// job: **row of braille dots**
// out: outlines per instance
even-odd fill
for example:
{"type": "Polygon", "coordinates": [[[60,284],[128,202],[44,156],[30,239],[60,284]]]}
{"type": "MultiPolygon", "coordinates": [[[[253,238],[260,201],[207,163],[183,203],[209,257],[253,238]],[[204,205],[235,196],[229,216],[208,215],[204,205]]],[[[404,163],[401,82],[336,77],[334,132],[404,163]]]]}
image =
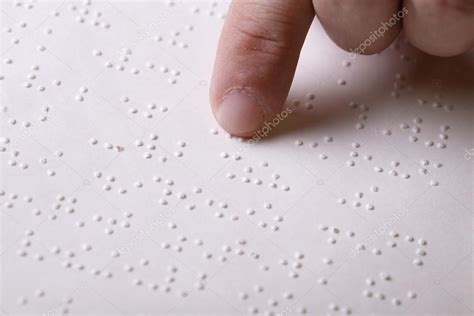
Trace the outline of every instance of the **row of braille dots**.
{"type": "MultiPolygon", "coordinates": [[[[90,16],[89,24],[92,26],[101,27],[105,29],[109,29],[111,25],[107,22],[102,20],[101,22],[100,18],[102,17],[102,12],[98,11],[96,11],[91,13],[87,7],[83,7],[81,8],[74,4],[72,4],[68,7],[70,11],[77,12],[78,14],[75,19],[77,23],[85,23],[86,21],[87,16],[90,16]]],[[[91,5],[91,1],[84,1],[84,5],[86,6],[90,6],[91,5]]],[[[56,11],[54,15],[57,16],[60,14],[56,11]]]]}
{"type": "MultiPolygon", "coordinates": [[[[297,306],[287,307],[281,306],[279,301],[273,297],[268,297],[266,303],[269,309],[261,308],[264,310],[262,311],[256,306],[250,304],[247,308],[248,313],[253,314],[258,314],[270,316],[292,315],[297,314],[307,314],[307,309],[303,306],[297,306]]],[[[244,291],[238,291],[237,295],[240,301],[246,301],[250,299],[250,295],[244,291]]],[[[253,291],[258,295],[264,292],[264,286],[257,284],[253,286],[253,291]]],[[[283,292],[282,295],[283,299],[290,300],[294,298],[293,293],[289,292],[283,292]]]]}
{"type": "MultiPolygon", "coordinates": [[[[26,169],[30,166],[25,162],[19,162],[15,159],[8,159],[8,164],[13,167],[17,166],[21,169],[26,169]]],[[[47,169],[45,173],[49,176],[55,176],[56,172],[55,171],[51,169],[47,169]]],[[[14,158],[19,156],[20,152],[13,149],[10,153],[13,158],[14,156],[14,158]]],[[[48,162],[47,158],[42,157],[39,159],[39,163],[44,165],[48,162]]],[[[54,154],[58,157],[62,157],[63,153],[62,151],[56,150],[54,154]]],[[[9,143],[9,139],[7,137],[3,143],[7,144],[9,143]]],[[[2,152],[6,151],[2,149],[2,152]]]]}
{"type": "Polygon", "coordinates": [[[288,277],[294,279],[298,278],[300,276],[299,275],[298,271],[302,269],[303,265],[302,261],[305,257],[304,253],[303,253],[299,251],[295,251],[293,255],[293,259],[290,263],[289,260],[283,258],[278,260],[278,264],[282,266],[287,267],[291,270],[288,271],[288,277]]]}
{"type": "MultiPolygon", "coordinates": [[[[353,203],[351,203],[354,208],[358,208],[362,205],[361,200],[364,196],[363,192],[355,192],[354,194],[356,198],[356,199],[351,202],[353,203]]],[[[371,203],[370,202],[365,204],[365,209],[369,211],[375,210],[375,206],[371,203]]],[[[379,192],[379,187],[375,185],[370,187],[370,191],[375,193],[379,192]]],[[[345,198],[340,198],[336,201],[340,204],[346,204],[347,202],[345,198]]]]}
{"type": "MultiPolygon", "coordinates": [[[[16,252],[18,256],[23,257],[23,258],[28,257],[28,251],[25,249],[32,246],[32,240],[31,240],[35,233],[32,229],[27,229],[24,233],[26,237],[20,241],[20,247],[16,252]]],[[[36,253],[32,255],[32,258],[37,261],[40,262],[44,261],[44,257],[41,253],[36,253]]]]}
{"type": "MultiPolygon", "coordinates": [[[[430,164],[431,163],[427,160],[424,159],[420,161],[421,166],[419,170],[419,172],[421,175],[425,175],[429,173],[427,169],[427,168],[430,164]]],[[[438,169],[442,167],[444,165],[440,162],[435,162],[431,165],[435,168],[438,169]]],[[[431,186],[437,186],[439,185],[439,181],[435,180],[436,179],[431,179],[429,183],[430,183],[431,186]]]]}
{"type": "MultiPolygon", "coordinates": [[[[182,41],[178,41],[179,36],[180,37],[181,33],[180,31],[174,30],[175,31],[170,31],[170,33],[171,37],[164,38],[163,36],[159,35],[154,36],[153,39],[155,42],[162,43],[165,39],[167,43],[172,46],[177,46],[183,49],[184,49],[188,48],[188,44],[186,42],[182,41]]],[[[192,31],[194,30],[194,26],[192,25],[186,25],[185,28],[186,31],[192,31]]]]}
{"type": "Polygon", "coordinates": [[[358,121],[355,126],[356,130],[360,130],[365,128],[365,124],[364,123],[367,119],[368,118],[367,113],[369,111],[369,107],[368,106],[364,104],[360,104],[353,101],[350,101],[348,105],[349,108],[353,110],[358,110],[363,113],[358,114],[358,121]]]}
{"type": "MultiPolygon", "coordinates": [[[[240,140],[242,142],[246,141],[242,138],[235,137],[229,133],[225,132],[224,130],[223,133],[224,134],[226,138],[231,139],[236,138],[240,140]]],[[[217,135],[219,134],[219,130],[214,128],[211,128],[209,131],[209,133],[213,135],[217,135]]]]}
{"type": "MultiPolygon", "coordinates": [[[[18,120],[15,118],[12,117],[8,119],[8,122],[10,125],[17,126],[18,120]]],[[[24,121],[23,120],[22,125],[24,128],[28,128],[32,126],[33,124],[29,121],[24,121]]],[[[43,122],[47,120],[47,115],[42,115],[38,117],[38,122],[43,122]]],[[[49,107],[42,107],[42,112],[49,112],[49,107]]],[[[5,106],[3,106],[3,112],[7,112],[8,110],[9,109],[5,106]]],[[[3,148],[2,151],[4,151],[3,148]]]]}
{"type": "MultiPolygon", "coordinates": [[[[316,141],[312,141],[308,143],[309,148],[315,148],[319,147],[319,143],[316,141]]],[[[298,139],[294,141],[295,146],[296,146],[300,147],[304,145],[304,141],[300,139],[298,139]]],[[[327,143],[332,143],[333,141],[333,137],[329,136],[325,136],[324,138],[324,142],[327,143]]],[[[322,152],[319,156],[320,160],[324,160],[328,159],[328,155],[323,153],[322,152]]]]}
{"type": "MultiPolygon", "coordinates": [[[[205,14],[210,17],[217,17],[220,19],[225,19],[226,15],[226,13],[224,12],[216,12],[216,11],[218,4],[216,1],[214,1],[210,3],[210,8],[209,8],[205,10],[205,14]]],[[[194,14],[200,14],[203,10],[200,8],[196,6],[194,6],[190,8],[190,11],[194,14]]]]}
{"type": "Polygon", "coordinates": [[[34,7],[34,3],[36,2],[29,0],[31,1],[26,1],[14,0],[13,2],[13,6],[18,8],[22,7],[28,9],[33,9],[34,7]]]}
{"type": "MultiPolygon", "coordinates": [[[[195,204],[191,202],[190,203],[185,205],[185,208],[190,211],[194,210],[196,208],[196,204],[195,204]]],[[[201,194],[203,192],[202,188],[194,186],[192,189],[192,193],[197,194],[201,194]]]]}
{"type": "MultiPolygon", "coordinates": [[[[304,109],[309,111],[310,110],[314,109],[314,103],[313,103],[316,97],[315,96],[313,93],[308,93],[305,97],[304,105],[304,109]]],[[[291,102],[291,107],[295,109],[298,109],[302,103],[300,100],[295,100],[291,102]]]]}
{"type": "MultiPolygon", "coordinates": [[[[173,192],[168,188],[164,188],[162,191],[162,197],[157,201],[161,205],[168,205],[168,200],[166,200],[165,196],[170,196],[173,192]]],[[[104,178],[108,183],[104,184],[102,188],[106,191],[110,191],[112,189],[112,185],[116,180],[115,176],[111,175],[104,178]]],[[[171,179],[166,179],[162,181],[162,178],[158,176],[153,176],[151,180],[155,183],[159,183],[164,182],[168,186],[173,186],[175,182],[171,179]]],[[[183,200],[187,198],[186,192],[178,192],[175,197],[180,200],[183,200]]],[[[138,180],[133,183],[134,187],[138,189],[143,188],[144,184],[143,181],[138,180]]],[[[96,170],[93,174],[96,179],[101,179],[103,176],[102,172],[96,170]]],[[[120,194],[126,194],[128,189],[121,187],[116,190],[120,194]]],[[[202,192],[201,188],[196,187],[192,189],[194,193],[198,194],[202,192]]],[[[195,208],[195,205],[189,205],[187,208],[191,210],[195,208]]]]}
{"type": "MultiPolygon", "coordinates": [[[[108,227],[104,228],[104,233],[108,235],[112,235],[114,232],[114,227],[116,227],[118,223],[118,220],[112,217],[109,217],[106,222],[108,227]]],[[[125,229],[128,229],[131,225],[131,224],[128,219],[130,219],[133,215],[132,213],[127,211],[123,213],[123,215],[124,219],[120,222],[120,226],[125,229]]],[[[93,221],[98,223],[103,221],[103,219],[102,215],[98,214],[94,214],[91,219],[93,221]]],[[[111,254],[112,257],[116,257],[120,254],[114,251],[111,254]]],[[[83,225],[79,227],[85,226],[83,222],[78,223],[83,225]]]]}
{"type": "MultiPolygon", "coordinates": [[[[152,152],[156,150],[158,148],[157,147],[153,142],[157,141],[160,137],[156,134],[153,133],[149,134],[150,143],[146,143],[142,140],[138,139],[134,142],[135,146],[139,148],[145,147],[146,149],[142,156],[145,159],[149,159],[153,158],[153,156],[152,152]]],[[[158,156],[159,160],[164,163],[168,159],[164,156],[158,156]]]]}
{"type": "MultiPolygon", "coordinates": [[[[164,284],[161,285],[155,282],[148,282],[147,286],[149,290],[154,291],[160,291],[167,294],[173,291],[172,284],[175,284],[177,277],[178,269],[175,265],[171,265],[166,268],[169,274],[164,276],[164,284]]],[[[205,286],[205,281],[207,274],[199,272],[197,276],[198,280],[195,284],[196,289],[203,290],[205,286]]],[[[139,287],[143,286],[146,283],[138,276],[132,279],[132,285],[139,287]]],[[[132,274],[137,270],[134,266],[130,264],[123,264],[123,270],[128,273],[132,274]]],[[[145,258],[141,258],[139,261],[139,265],[145,268],[150,264],[149,260],[145,258]]],[[[183,298],[189,295],[188,291],[182,290],[176,290],[175,292],[178,296],[183,298]]]]}
{"type": "MultiPolygon", "coordinates": [[[[352,167],[356,165],[355,159],[361,156],[357,150],[362,146],[360,144],[356,142],[352,142],[351,145],[352,150],[349,153],[349,157],[351,157],[350,159],[346,161],[346,166],[348,166],[352,167]]],[[[364,155],[364,160],[368,161],[372,160],[372,155],[368,154],[364,155]]]]}
{"type": "MultiPolygon", "coordinates": [[[[49,247],[49,251],[53,254],[57,256],[63,256],[64,260],[60,258],[61,262],[61,266],[66,269],[73,269],[77,271],[85,271],[87,267],[83,264],[78,262],[74,263],[72,260],[77,257],[77,253],[70,249],[62,250],[58,245],[53,245],[49,247]]],[[[90,274],[96,276],[102,276],[109,279],[113,277],[112,272],[105,270],[102,271],[98,269],[94,268],[90,268],[89,271],[90,274]]],[[[93,245],[86,243],[82,243],[81,246],[82,251],[89,252],[93,250],[93,245]]]]}
{"type": "MultiPolygon", "coordinates": [[[[118,224],[118,220],[110,216],[106,221],[108,226],[104,229],[104,234],[108,235],[112,235],[114,232],[114,228],[118,224]]],[[[120,222],[120,226],[125,229],[130,228],[131,224],[129,220],[133,215],[131,212],[125,211],[127,212],[123,212],[123,217],[124,219],[120,222]]],[[[104,221],[103,216],[99,214],[95,214],[91,216],[90,221],[98,223],[104,221]]],[[[93,247],[92,245],[87,243],[82,243],[81,248],[85,251],[91,251],[93,247]]],[[[76,227],[81,228],[85,228],[86,224],[84,220],[79,220],[75,222],[76,227]]],[[[50,250],[56,254],[60,252],[60,248],[57,246],[53,246],[50,250]]],[[[116,251],[111,251],[110,256],[114,258],[121,255],[116,251]]]]}
{"type": "Polygon", "coordinates": [[[75,97],[76,101],[81,102],[83,102],[85,99],[84,95],[88,92],[88,88],[83,86],[79,88],[79,92],[75,97]]]}
{"type": "MultiPolygon", "coordinates": [[[[164,181],[166,184],[168,186],[162,190],[162,197],[157,202],[161,205],[168,205],[168,201],[165,198],[165,196],[170,196],[173,192],[167,187],[169,187],[174,185],[174,181],[169,179],[168,179],[164,181]]],[[[179,200],[183,200],[187,198],[187,196],[185,192],[178,192],[175,197],[179,200]]],[[[161,182],[161,178],[156,176],[152,178],[154,182],[161,182]]],[[[200,191],[200,189],[199,188],[195,188],[195,193],[200,191]]],[[[191,206],[191,210],[192,209],[196,206],[191,206]]]]}
{"type": "MultiPolygon", "coordinates": [[[[69,314],[70,310],[69,309],[70,307],[66,305],[71,305],[73,301],[73,299],[69,297],[66,297],[63,301],[61,305],[53,308],[47,309],[49,310],[41,314],[44,315],[56,315],[56,313],[61,313],[59,314],[64,315],[69,314]]],[[[17,299],[17,304],[23,306],[27,305],[29,302],[29,300],[27,296],[19,296],[17,299]]],[[[44,290],[40,288],[40,289],[35,290],[34,295],[36,299],[40,299],[44,298],[46,294],[45,290],[44,290]]]]}
{"type": "MultiPolygon", "coordinates": [[[[259,178],[255,178],[252,182],[252,179],[247,176],[242,176],[241,178],[242,182],[247,183],[252,183],[256,185],[262,185],[264,182],[259,178]]],[[[269,188],[276,189],[278,188],[278,184],[276,182],[280,177],[281,176],[277,173],[273,173],[271,177],[273,179],[268,185],[269,188]]],[[[246,166],[243,170],[246,174],[250,174],[253,172],[253,168],[250,166],[246,166]]],[[[236,177],[235,173],[230,172],[225,175],[229,179],[233,179],[236,177]]],[[[281,190],[286,192],[290,190],[290,187],[287,185],[281,185],[281,190]]]]}
{"type": "MultiPolygon", "coordinates": [[[[416,266],[423,266],[424,263],[421,257],[425,257],[427,255],[427,251],[422,247],[426,247],[428,243],[425,239],[421,238],[420,238],[416,241],[419,246],[415,250],[415,254],[418,256],[414,258],[414,259],[412,263],[416,266]]],[[[405,241],[411,244],[411,243],[415,242],[415,238],[413,236],[407,235],[405,237],[405,241]]]]}
{"type": "MultiPolygon", "coordinates": [[[[34,64],[29,68],[33,71],[27,74],[26,75],[26,80],[27,81],[23,82],[23,87],[28,89],[33,87],[33,85],[32,81],[37,79],[38,75],[38,72],[40,68],[38,64],[34,64]]],[[[52,79],[51,84],[54,86],[59,86],[62,84],[61,80],[56,79],[52,79]]],[[[36,90],[40,92],[44,92],[46,90],[46,86],[44,85],[39,84],[36,88],[36,90]]],[[[7,57],[7,58],[4,59],[4,64],[9,65],[13,64],[13,59],[7,57]]],[[[44,46],[39,46],[38,49],[39,51],[43,51],[45,50],[44,46]]],[[[4,80],[5,76],[2,74],[0,74],[0,80],[4,80]]]]}
{"type": "MultiPolygon", "coordinates": [[[[274,232],[279,231],[280,227],[276,224],[270,225],[265,221],[260,219],[257,223],[258,226],[265,229],[267,227],[274,232]]],[[[284,218],[283,217],[279,215],[275,215],[273,218],[274,223],[278,223],[283,222],[284,218]]],[[[254,208],[248,208],[245,213],[249,216],[253,216],[257,213],[254,208]]],[[[263,209],[267,210],[271,210],[274,206],[269,202],[264,202],[263,205],[263,209]]]]}
{"type": "MultiPolygon", "coordinates": [[[[146,106],[148,110],[141,111],[143,117],[150,119],[153,118],[153,112],[159,107],[154,103],[150,103],[146,106]]],[[[128,112],[131,114],[136,114],[140,111],[135,107],[133,106],[129,108],[128,112]]],[[[158,108],[160,112],[164,113],[168,111],[168,107],[162,105],[158,108]]],[[[124,97],[121,97],[121,102],[126,103],[130,103],[130,99],[126,96],[122,96],[124,97]]]]}
{"type": "MultiPolygon", "coordinates": [[[[279,259],[278,264],[285,267],[289,266],[292,268],[288,273],[288,277],[293,279],[300,277],[297,271],[303,267],[302,261],[304,258],[304,254],[298,251],[294,252],[294,261],[290,262],[286,259],[279,259]]],[[[266,310],[263,314],[268,315],[281,315],[276,313],[280,304],[278,300],[272,297],[267,299],[267,305],[271,308],[273,308],[273,311],[266,310]]],[[[247,292],[239,291],[238,294],[238,298],[243,301],[249,300],[250,296],[247,292]]],[[[294,299],[294,294],[290,291],[286,291],[281,294],[285,300],[290,300],[294,299]]],[[[264,292],[264,286],[257,284],[253,286],[254,293],[260,294],[264,292]]],[[[300,306],[293,310],[292,314],[297,313],[302,314],[306,314],[307,311],[305,307],[300,306]]],[[[254,306],[249,306],[248,311],[251,313],[259,313],[258,308],[254,306]]],[[[269,271],[270,267],[263,265],[259,267],[263,271],[269,271]]]]}
{"type": "MultiPolygon", "coordinates": [[[[55,171],[51,169],[47,169],[46,172],[47,175],[52,177],[56,175],[56,171],[55,171]]],[[[48,159],[45,157],[40,157],[39,162],[40,164],[45,165],[48,163],[48,159]]],[[[54,153],[58,158],[62,157],[64,154],[62,151],[58,150],[57,149],[54,153]]]]}
{"type": "MultiPolygon", "coordinates": [[[[408,140],[413,143],[417,142],[419,140],[417,135],[421,132],[420,124],[422,123],[422,120],[419,116],[413,119],[414,126],[410,129],[410,126],[406,123],[400,123],[400,129],[403,130],[411,129],[410,130],[412,135],[408,137],[408,140]]],[[[445,142],[448,138],[446,131],[450,128],[446,125],[442,125],[440,128],[440,133],[438,136],[440,141],[435,143],[435,141],[431,140],[426,140],[423,144],[427,147],[431,147],[435,146],[439,149],[445,149],[447,146],[445,142]]]]}
{"type": "MultiPolygon", "coordinates": [[[[327,232],[331,233],[332,237],[331,235],[327,240],[328,244],[336,244],[337,240],[336,236],[340,236],[340,232],[339,228],[334,227],[330,227],[324,224],[320,224],[318,227],[319,230],[323,232],[327,232]]],[[[352,238],[355,236],[355,232],[351,231],[347,231],[346,234],[347,237],[352,238]]]]}
{"type": "MultiPolygon", "coordinates": [[[[13,59],[7,57],[7,58],[4,59],[4,63],[8,65],[14,64],[13,63],[13,59]]],[[[38,44],[37,49],[40,52],[44,52],[46,49],[47,48],[43,45],[39,45],[38,44]]],[[[38,92],[42,92],[46,90],[46,87],[45,87],[41,85],[37,87],[38,92]]],[[[26,88],[31,88],[32,86],[32,84],[30,82],[26,82],[22,85],[26,88]]],[[[33,79],[29,78],[27,79],[33,80],[34,78],[33,79]]]]}
{"type": "MultiPolygon", "coordinates": [[[[266,310],[263,314],[266,315],[280,315],[279,313],[275,314],[276,311],[275,308],[278,309],[280,303],[275,297],[271,297],[267,299],[267,304],[269,308],[273,308],[273,311],[266,310]]],[[[304,257],[300,252],[295,252],[295,260],[291,266],[297,267],[294,269],[299,269],[303,266],[300,260],[304,257]]],[[[243,301],[247,301],[251,298],[250,294],[246,291],[238,291],[237,295],[239,300],[243,301]]],[[[265,289],[264,286],[256,283],[253,287],[253,291],[258,295],[263,294],[265,289]]],[[[290,291],[284,291],[281,295],[283,299],[288,300],[292,300],[295,298],[293,293],[290,291]]],[[[249,313],[256,314],[260,314],[259,309],[255,306],[248,306],[249,313]]],[[[307,312],[305,307],[300,306],[295,309],[292,314],[295,312],[302,314],[304,314],[307,312]]],[[[287,266],[289,262],[285,259],[280,259],[279,264],[283,266],[287,266]]],[[[290,272],[288,277],[295,278],[299,275],[295,272],[290,272]]],[[[268,271],[269,267],[265,266],[262,270],[268,271]]]]}
{"type": "MultiPolygon", "coordinates": [[[[236,153],[237,154],[233,154],[232,157],[233,160],[238,161],[242,159],[241,155],[236,153]]],[[[221,152],[220,155],[221,158],[226,159],[230,157],[229,153],[227,152],[221,152]]]]}
{"type": "MultiPolygon", "coordinates": [[[[111,175],[108,176],[103,178],[109,183],[105,183],[102,187],[103,190],[106,191],[110,191],[112,188],[112,183],[116,182],[116,180],[115,176],[111,175]]],[[[101,179],[103,176],[102,172],[98,171],[94,171],[93,174],[93,176],[97,179],[101,179]]],[[[125,188],[121,187],[118,188],[117,189],[117,193],[121,194],[125,194],[128,192],[127,191],[125,188]]]]}
{"type": "MultiPolygon", "coordinates": [[[[18,45],[20,42],[21,41],[17,38],[12,38],[11,43],[14,45],[18,45]]],[[[18,26],[21,28],[25,28],[27,27],[27,23],[22,21],[18,23],[18,26]]],[[[10,27],[5,27],[4,30],[5,33],[12,33],[13,31],[14,30],[10,27]]],[[[5,40],[4,38],[3,40],[5,40]]],[[[3,80],[3,77],[2,78],[3,80]]]]}
{"type": "MultiPolygon", "coordinates": [[[[431,104],[432,108],[435,109],[443,109],[447,112],[451,112],[454,108],[452,105],[442,104],[441,102],[437,101],[433,101],[431,104]]],[[[422,98],[418,98],[417,101],[420,106],[423,106],[427,104],[428,103],[427,100],[426,100],[422,98]]]]}
{"type": "Polygon", "coordinates": [[[210,207],[217,205],[220,210],[216,211],[214,214],[215,217],[220,219],[229,218],[230,220],[235,221],[239,220],[239,216],[235,214],[225,214],[225,210],[229,208],[227,203],[222,201],[217,203],[216,202],[215,200],[211,199],[205,199],[205,204],[210,207]]]}
{"type": "Polygon", "coordinates": [[[72,296],[67,296],[62,299],[62,302],[55,306],[40,314],[45,315],[57,315],[55,314],[63,315],[67,315],[71,313],[70,309],[72,304],[74,300],[72,296]]]}
{"type": "MultiPolygon", "coordinates": [[[[177,84],[177,77],[181,74],[180,70],[174,69],[169,69],[166,65],[162,65],[158,67],[158,68],[161,73],[167,75],[171,75],[167,80],[169,84],[177,84]]],[[[119,61],[125,63],[129,61],[128,55],[132,55],[131,49],[127,49],[124,54],[118,56],[119,61]]],[[[150,70],[152,70],[156,68],[155,62],[150,61],[145,62],[145,67],[150,70]]],[[[134,75],[140,75],[140,69],[136,67],[130,67],[130,73],[134,75]]],[[[116,62],[115,67],[116,71],[124,71],[126,67],[122,64],[116,62]]],[[[113,68],[114,64],[111,60],[104,62],[104,67],[109,68],[113,68]]],[[[92,52],[93,55],[99,57],[103,54],[101,50],[95,49],[92,52]]]]}
{"type": "MultiPolygon", "coordinates": [[[[204,251],[201,253],[201,257],[206,260],[211,260],[216,257],[216,260],[222,263],[227,262],[228,258],[225,254],[230,255],[233,253],[235,255],[242,256],[247,253],[243,248],[248,242],[244,239],[240,239],[236,241],[237,247],[233,248],[230,246],[225,244],[221,247],[222,255],[214,254],[209,251],[204,251]]],[[[166,250],[172,250],[178,253],[182,253],[184,249],[182,245],[186,243],[189,239],[184,235],[180,234],[176,236],[178,243],[174,244],[172,242],[166,241],[161,242],[160,246],[166,250]]],[[[201,247],[204,245],[204,241],[201,239],[196,237],[193,241],[193,244],[197,247],[201,247]]],[[[170,222],[167,225],[168,228],[174,230],[178,227],[176,223],[170,222]]],[[[254,259],[258,259],[259,255],[251,252],[247,254],[254,259]]]]}
{"type": "MultiPolygon", "coordinates": [[[[12,157],[12,159],[9,159],[7,162],[9,166],[14,167],[18,166],[19,168],[23,170],[28,168],[28,164],[25,162],[18,162],[16,158],[20,155],[20,152],[16,150],[10,150],[10,154],[12,157]]],[[[0,143],[7,145],[10,143],[10,139],[7,137],[1,137],[0,139],[0,143]]],[[[3,146],[0,148],[0,152],[7,152],[7,147],[3,146]]]]}
{"type": "MultiPolygon", "coordinates": [[[[120,152],[124,151],[125,148],[123,146],[114,144],[107,142],[103,142],[102,145],[104,149],[110,150],[114,150],[118,152],[120,152]]],[[[93,145],[94,146],[99,144],[99,142],[96,138],[92,137],[89,140],[89,144],[93,145]]]]}
{"type": "MultiPolygon", "coordinates": [[[[66,196],[62,195],[64,194],[59,194],[56,198],[56,202],[52,203],[51,208],[53,212],[59,210],[63,208],[65,213],[68,214],[72,214],[76,212],[74,206],[77,202],[77,199],[74,197],[69,197],[66,201],[66,196]]],[[[57,213],[52,213],[48,216],[49,220],[55,220],[59,217],[57,213]]],[[[33,215],[37,215],[37,216],[41,214],[41,210],[36,208],[32,210],[33,215]]]]}
{"type": "Polygon", "coordinates": [[[399,98],[400,96],[401,91],[405,89],[406,88],[410,89],[410,87],[407,87],[406,81],[404,75],[400,73],[396,73],[395,76],[393,83],[392,90],[390,95],[394,98],[399,98]]]}
{"type": "MultiPolygon", "coordinates": [[[[386,299],[386,295],[383,293],[373,290],[369,289],[365,289],[362,291],[362,295],[368,298],[372,298],[372,297],[380,300],[383,301],[386,299]]],[[[379,274],[379,278],[380,278],[382,282],[389,282],[393,281],[393,279],[391,275],[385,272],[380,272],[379,274]]],[[[376,281],[372,278],[368,277],[365,281],[366,285],[370,286],[371,287],[375,287],[376,285],[376,281]]],[[[390,300],[394,306],[398,306],[402,305],[402,301],[400,298],[394,297],[390,300]]],[[[411,299],[415,299],[417,295],[414,291],[410,290],[406,293],[407,298],[411,299]]]]}
{"type": "MultiPolygon", "coordinates": [[[[235,139],[242,143],[250,144],[250,140],[235,136],[231,135],[231,134],[224,131],[223,130],[223,134],[226,138],[231,139],[235,139]]],[[[215,135],[219,135],[219,130],[215,128],[211,128],[209,131],[210,134],[215,135]]],[[[220,154],[222,158],[228,158],[229,156],[229,154],[227,152],[223,152],[220,154]]],[[[239,154],[235,154],[232,156],[234,159],[235,160],[240,160],[241,156],[239,154]]]]}
{"type": "MultiPolygon", "coordinates": [[[[47,121],[48,117],[48,115],[51,111],[51,107],[49,106],[43,106],[41,110],[42,114],[38,117],[37,121],[39,122],[43,122],[47,121]]],[[[28,128],[32,127],[35,123],[31,123],[30,121],[24,121],[23,120],[22,125],[24,128],[28,128]]],[[[14,118],[9,118],[7,122],[11,125],[17,125],[18,121],[14,118]]],[[[1,112],[5,113],[9,111],[7,106],[0,106],[1,108],[1,112]]],[[[5,143],[6,139],[7,138],[0,138],[0,143],[5,143]]],[[[3,152],[5,151],[5,147],[0,147],[0,151],[3,152]]]]}
{"type": "MultiPolygon", "coordinates": [[[[15,204],[14,203],[13,201],[15,201],[18,199],[18,195],[15,193],[9,193],[8,195],[8,200],[3,203],[4,209],[13,208],[15,204]]],[[[30,196],[24,196],[23,199],[23,201],[27,203],[31,203],[33,200],[34,199],[30,196]]],[[[2,197],[7,196],[7,194],[4,190],[0,190],[0,197],[2,197]]]]}
{"type": "MultiPolygon", "coordinates": [[[[162,190],[162,198],[159,199],[158,202],[161,205],[168,205],[167,200],[163,197],[171,195],[173,193],[169,188],[167,188],[174,185],[174,181],[170,179],[166,179],[162,181],[168,186],[168,187],[162,190]]],[[[179,200],[183,200],[187,198],[187,194],[183,191],[176,194],[176,198],[179,200]]],[[[197,194],[201,194],[203,190],[199,187],[196,187],[196,186],[192,188],[192,193],[197,194]]],[[[191,211],[195,209],[196,205],[195,204],[191,202],[190,204],[186,204],[185,206],[187,210],[191,211]]],[[[153,182],[158,183],[162,182],[161,177],[157,176],[153,176],[152,179],[153,182]]],[[[134,184],[137,188],[137,183],[139,183],[139,187],[143,186],[141,182],[138,181],[134,184]]]]}
{"type": "MultiPolygon", "coordinates": [[[[352,312],[351,308],[347,306],[339,306],[338,304],[334,303],[329,303],[328,306],[328,311],[331,312],[341,313],[343,315],[350,315],[352,312]]],[[[328,315],[330,315],[329,313],[328,315]]]]}
{"type": "MultiPolygon", "coordinates": [[[[388,171],[388,175],[390,175],[394,177],[399,176],[403,179],[410,179],[410,177],[411,177],[409,173],[401,173],[395,169],[400,166],[400,162],[396,161],[392,161],[390,164],[392,168],[388,171]]],[[[379,166],[375,166],[373,169],[374,171],[378,173],[382,173],[384,172],[384,168],[379,166]]]]}
{"type": "MultiPolygon", "coordinates": [[[[32,87],[33,85],[32,81],[34,81],[38,76],[38,70],[40,69],[38,65],[35,64],[31,66],[31,68],[32,72],[28,73],[26,76],[26,81],[23,83],[23,87],[28,89],[32,87]]],[[[52,85],[57,87],[61,86],[62,82],[61,80],[55,79],[51,81],[52,85]]],[[[36,90],[40,92],[44,92],[46,90],[46,86],[39,84],[36,88],[36,90]]],[[[40,46],[39,45],[38,50],[43,51],[45,50],[44,46],[40,46]]]]}

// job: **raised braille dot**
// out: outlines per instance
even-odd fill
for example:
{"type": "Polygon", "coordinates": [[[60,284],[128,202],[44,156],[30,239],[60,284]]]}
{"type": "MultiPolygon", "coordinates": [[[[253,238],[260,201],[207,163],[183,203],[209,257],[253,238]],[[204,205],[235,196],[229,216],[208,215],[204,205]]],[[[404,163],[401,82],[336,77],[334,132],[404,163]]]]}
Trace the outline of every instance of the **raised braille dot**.
{"type": "Polygon", "coordinates": [[[420,256],[426,256],[426,251],[423,249],[416,249],[415,253],[420,256]]]}
{"type": "Polygon", "coordinates": [[[417,266],[421,266],[423,265],[423,261],[421,259],[417,258],[416,258],[413,260],[413,264],[417,266]]]}
{"type": "Polygon", "coordinates": [[[382,293],[376,292],[375,294],[374,292],[374,297],[380,300],[385,300],[385,295],[382,293]]]}
{"type": "Polygon", "coordinates": [[[382,253],[382,251],[380,249],[374,248],[373,247],[372,252],[374,255],[381,255],[382,253]]]}

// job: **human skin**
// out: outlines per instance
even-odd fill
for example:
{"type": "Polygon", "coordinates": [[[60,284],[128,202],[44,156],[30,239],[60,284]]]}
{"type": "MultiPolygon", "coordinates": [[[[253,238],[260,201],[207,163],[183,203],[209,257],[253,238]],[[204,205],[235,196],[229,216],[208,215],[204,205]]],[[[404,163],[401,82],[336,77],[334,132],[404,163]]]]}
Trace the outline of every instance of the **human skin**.
{"type": "Polygon", "coordinates": [[[459,55],[474,48],[474,0],[232,0],[220,38],[215,62],[210,92],[210,101],[213,113],[219,125],[232,135],[249,138],[265,124],[281,111],[288,94],[294,75],[301,48],[309,28],[315,16],[319,19],[328,36],[341,48],[352,53],[375,54],[385,49],[398,35],[402,27],[410,43],[428,54],[445,57],[459,55]],[[369,38],[371,33],[378,30],[383,22],[387,22],[397,14],[401,16],[393,26],[385,28],[383,36],[378,37],[361,51],[359,46],[369,38]]]}

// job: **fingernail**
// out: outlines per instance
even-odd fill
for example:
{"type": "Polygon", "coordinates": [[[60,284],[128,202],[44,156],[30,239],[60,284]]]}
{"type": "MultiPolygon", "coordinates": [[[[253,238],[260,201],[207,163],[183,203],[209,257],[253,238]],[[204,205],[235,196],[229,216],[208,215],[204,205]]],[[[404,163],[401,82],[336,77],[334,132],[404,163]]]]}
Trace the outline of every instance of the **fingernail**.
{"type": "Polygon", "coordinates": [[[264,120],[264,111],[254,98],[241,90],[231,90],[223,98],[216,112],[216,118],[221,127],[231,134],[237,136],[241,136],[246,137],[250,136],[255,132],[262,127],[264,120]]]}

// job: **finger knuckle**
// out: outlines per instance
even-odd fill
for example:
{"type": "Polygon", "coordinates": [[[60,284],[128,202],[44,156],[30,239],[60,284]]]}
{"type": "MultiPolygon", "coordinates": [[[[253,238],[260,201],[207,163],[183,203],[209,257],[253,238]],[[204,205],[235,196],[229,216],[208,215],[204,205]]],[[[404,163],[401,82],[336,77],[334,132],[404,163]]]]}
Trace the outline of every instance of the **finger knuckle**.
{"type": "Polygon", "coordinates": [[[239,10],[238,17],[238,23],[234,23],[232,27],[242,43],[242,47],[245,51],[260,55],[268,56],[272,58],[279,58],[285,56],[291,48],[291,29],[293,29],[294,23],[291,17],[289,17],[283,12],[277,8],[271,7],[267,5],[252,3],[245,6],[239,10]]]}

